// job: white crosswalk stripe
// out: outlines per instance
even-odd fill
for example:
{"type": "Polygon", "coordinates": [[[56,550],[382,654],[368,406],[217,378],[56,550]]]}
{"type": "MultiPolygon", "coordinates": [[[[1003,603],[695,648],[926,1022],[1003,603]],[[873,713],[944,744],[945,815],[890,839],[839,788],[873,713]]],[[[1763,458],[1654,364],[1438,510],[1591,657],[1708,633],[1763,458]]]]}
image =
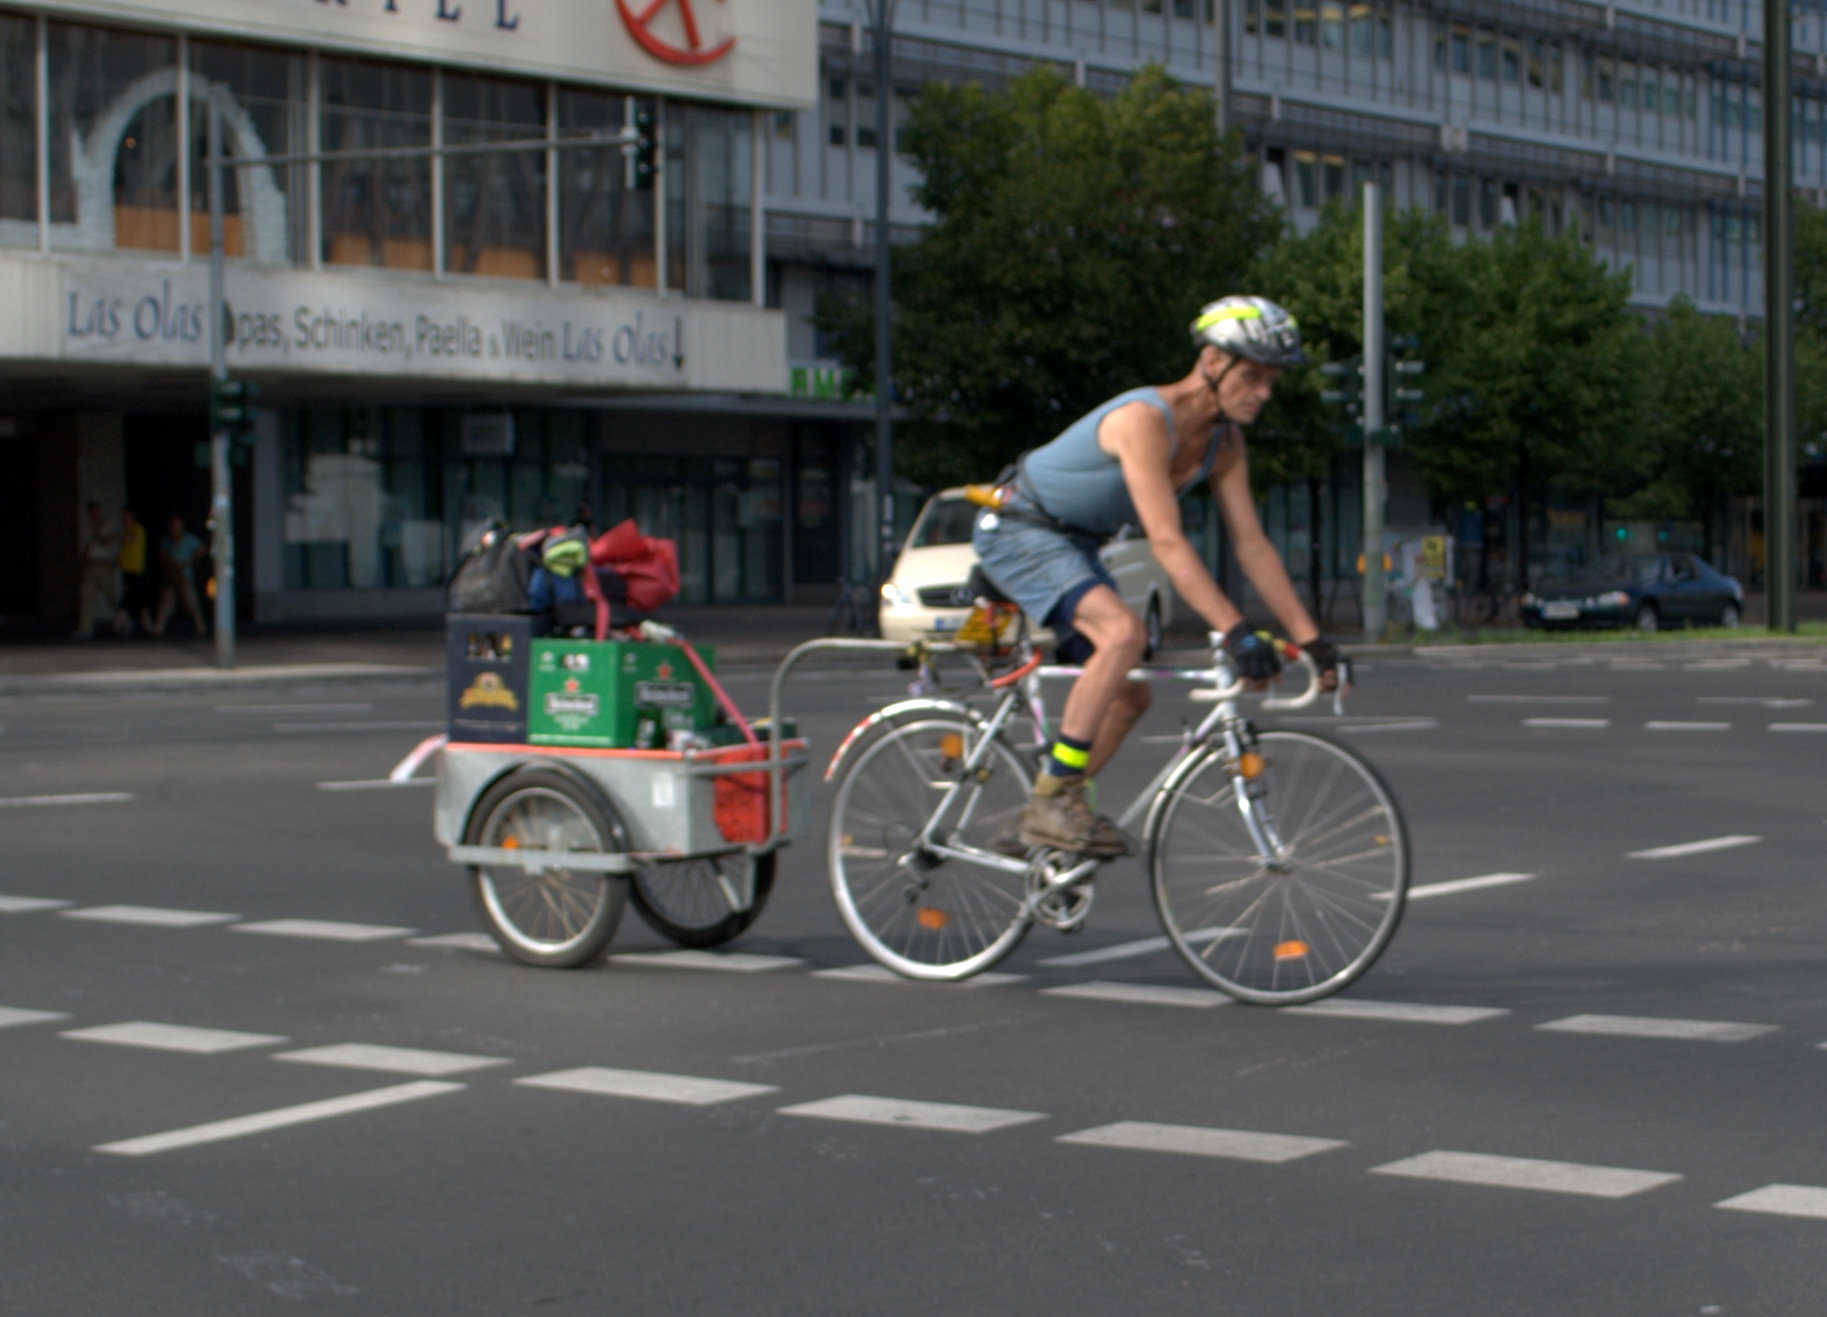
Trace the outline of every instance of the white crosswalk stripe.
{"type": "Polygon", "coordinates": [[[1075,1145],[1162,1152],[1276,1164],[1285,1163],[1347,1146],[1346,1141],[1259,1132],[1130,1121],[1124,1121],[1057,1137],[1056,1142],[1075,1145]]]}
{"type": "Polygon", "coordinates": [[[1827,1188],[1776,1183],[1713,1204],[1716,1208],[1744,1212],[1827,1220],[1827,1188]]]}
{"type": "Polygon", "coordinates": [[[1560,1193],[1614,1199],[1632,1196],[1682,1179],[1679,1174],[1454,1151],[1433,1151],[1372,1168],[1373,1174],[1483,1186],[1560,1193]]]}
{"type": "Polygon", "coordinates": [[[412,946],[499,953],[500,947],[489,934],[475,932],[462,932],[409,939],[407,944],[412,946]]]}
{"type": "Polygon", "coordinates": [[[879,964],[867,963],[857,965],[832,968],[813,972],[813,977],[831,980],[904,985],[918,983],[923,987],[984,988],[1002,987],[1026,981],[1029,976],[1002,972],[984,972],[956,982],[923,982],[909,979],[879,964]]]}
{"type": "Polygon", "coordinates": [[[7,1007],[0,1007],[0,1028],[17,1027],[71,1018],[67,1013],[7,1007]]]}
{"type": "Polygon", "coordinates": [[[713,1105],[779,1091],[776,1086],[601,1067],[584,1067],[575,1069],[515,1079],[517,1086],[698,1106],[713,1105]]]}
{"type": "Polygon", "coordinates": [[[1638,1017],[1598,1014],[1581,1014],[1537,1025],[1538,1030],[1563,1033],[1658,1039],[1723,1042],[1741,1042],[1777,1031],[1778,1026],[1734,1022],[1638,1017]]]}
{"type": "Polygon", "coordinates": [[[1656,859],[1677,858],[1735,848],[1761,842],[1762,837],[1751,835],[1731,835],[1637,851],[1628,853],[1627,858],[1638,859],[1656,859]]]}
{"type": "Polygon", "coordinates": [[[296,938],[345,942],[367,942],[405,937],[417,930],[411,928],[308,919],[278,919],[234,925],[233,932],[296,938]]]}
{"type": "MultiPolygon", "coordinates": [[[[1172,944],[1166,936],[1155,936],[1138,940],[1042,959],[1037,963],[1043,966],[1060,968],[1084,966],[1149,955],[1168,950],[1172,944]]],[[[1190,944],[1197,945],[1224,938],[1243,936],[1242,930],[1230,928],[1201,928],[1184,935],[1190,944]]]]}
{"type": "Polygon", "coordinates": [[[1531,873],[1495,873],[1461,879],[1444,881],[1410,888],[1405,897],[1410,901],[1527,882],[1536,879],[1538,875],[1531,873]]]}
{"type": "Polygon", "coordinates": [[[1150,984],[1092,981],[1043,989],[1043,995],[1087,1000],[1206,1009],[1230,1004],[1231,999],[1219,992],[1207,989],[1150,984]]]}
{"type": "Polygon", "coordinates": [[[975,1134],[981,1134],[1045,1119],[1042,1113],[858,1095],[845,1095],[780,1109],[778,1114],[836,1121],[975,1134]]]}
{"type": "Polygon", "coordinates": [[[429,1080],[421,1081],[224,1120],[96,1146],[92,1151],[125,1156],[144,1156],[212,1143],[391,1106],[434,1096],[463,1091],[465,1085],[429,1080]]]}
{"type": "Polygon", "coordinates": [[[109,905],[105,906],[61,910],[61,917],[87,921],[156,927],[185,928],[230,923],[240,918],[237,914],[181,910],[131,905],[109,905]]]}
{"type": "Polygon", "coordinates": [[[1304,1005],[1283,1008],[1284,1013],[1355,1019],[1460,1026],[1507,1015],[1509,1010],[1497,1008],[1375,1001],[1353,998],[1332,998],[1304,1005]]]}
{"type": "Polygon", "coordinates": [[[1523,719],[1523,726],[1540,729],[1603,729],[1610,727],[1610,720],[1602,718],[1572,718],[1532,717],[1523,719]]]}
{"type": "Polygon", "coordinates": [[[74,1040],[196,1054],[212,1054],[280,1044],[288,1040],[282,1036],[139,1021],[66,1031],[60,1036],[74,1040]]]}
{"type": "Polygon", "coordinates": [[[0,896],[0,914],[25,913],[66,908],[75,904],[73,901],[47,898],[0,896]]]}
{"type": "Polygon", "coordinates": [[[613,963],[741,973],[758,973],[798,966],[805,963],[801,958],[737,953],[722,953],[699,950],[682,950],[662,953],[613,953],[613,963]]]}
{"type": "Polygon", "coordinates": [[[512,1063],[505,1058],[443,1052],[372,1044],[344,1043],[276,1054],[273,1059],[286,1062],[390,1073],[436,1077],[460,1073],[512,1063]]]}

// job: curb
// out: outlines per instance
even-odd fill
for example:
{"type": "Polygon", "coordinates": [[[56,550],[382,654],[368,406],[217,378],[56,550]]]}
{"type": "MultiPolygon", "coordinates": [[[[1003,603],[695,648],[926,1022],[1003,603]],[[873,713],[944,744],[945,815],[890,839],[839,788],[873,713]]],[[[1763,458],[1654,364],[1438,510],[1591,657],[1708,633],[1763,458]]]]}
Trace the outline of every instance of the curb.
{"type": "Polygon", "coordinates": [[[443,668],[360,663],[282,664],[233,669],[105,670],[23,677],[0,678],[0,694],[106,693],[145,690],[179,691],[242,688],[261,685],[308,682],[422,680],[442,677],[443,668]]]}

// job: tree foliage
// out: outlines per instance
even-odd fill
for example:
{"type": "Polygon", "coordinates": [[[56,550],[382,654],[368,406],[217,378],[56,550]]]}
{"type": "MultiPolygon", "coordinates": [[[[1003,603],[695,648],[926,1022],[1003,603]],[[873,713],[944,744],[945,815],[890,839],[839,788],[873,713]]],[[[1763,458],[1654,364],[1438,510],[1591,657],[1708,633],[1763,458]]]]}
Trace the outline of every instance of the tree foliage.
{"type": "MultiPolygon", "coordinates": [[[[1048,440],[1078,415],[1121,390],[1184,375],[1192,359],[1187,328],[1201,304],[1240,287],[1240,276],[1275,233],[1276,214],[1249,178],[1235,142],[1217,134],[1210,94],[1178,87],[1157,67],[1149,67],[1113,99],[1104,99],[1044,69],[1026,74],[1000,95],[976,86],[927,85],[912,108],[901,146],[922,175],[915,197],[935,218],[917,242],[896,249],[893,261],[893,379],[909,420],[896,428],[898,472],[926,485],[987,478],[1020,451],[1048,440]]],[[[820,319],[861,381],[873,378],[873,328],[868,301],[821,305],[820,319]]]]}

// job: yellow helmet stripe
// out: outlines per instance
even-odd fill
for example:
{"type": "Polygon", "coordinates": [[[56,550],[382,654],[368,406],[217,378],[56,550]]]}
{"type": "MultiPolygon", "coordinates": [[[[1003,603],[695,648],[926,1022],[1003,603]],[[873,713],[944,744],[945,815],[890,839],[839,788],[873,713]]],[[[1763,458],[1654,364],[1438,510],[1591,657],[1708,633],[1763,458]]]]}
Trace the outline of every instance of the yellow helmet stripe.
{"type": "Polygon", "coordinates": [[[1194,326],[1195,331],[1200,331],[1227,320],[1261,318],[1261,312],[1259,308],[1247,305],[1236,305],[1229,307],[1217,308],[1199,317],[1194,326]]]}

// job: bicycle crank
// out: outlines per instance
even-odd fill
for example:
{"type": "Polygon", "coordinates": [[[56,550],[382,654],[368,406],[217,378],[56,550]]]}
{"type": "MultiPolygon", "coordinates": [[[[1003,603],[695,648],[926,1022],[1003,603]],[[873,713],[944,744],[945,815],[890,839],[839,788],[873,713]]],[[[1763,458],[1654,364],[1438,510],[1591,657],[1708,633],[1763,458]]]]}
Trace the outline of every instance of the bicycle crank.
{"type": "Polygon", "coordinates": [[[1047,850],[1041,852],[1028,869],[1024,879],[1028,904],[1038,922],[1064,933],[1076,932],[1084,926],[1094,901],[1094,889],[1083,857],[1065,852],[1047,850]]]}

